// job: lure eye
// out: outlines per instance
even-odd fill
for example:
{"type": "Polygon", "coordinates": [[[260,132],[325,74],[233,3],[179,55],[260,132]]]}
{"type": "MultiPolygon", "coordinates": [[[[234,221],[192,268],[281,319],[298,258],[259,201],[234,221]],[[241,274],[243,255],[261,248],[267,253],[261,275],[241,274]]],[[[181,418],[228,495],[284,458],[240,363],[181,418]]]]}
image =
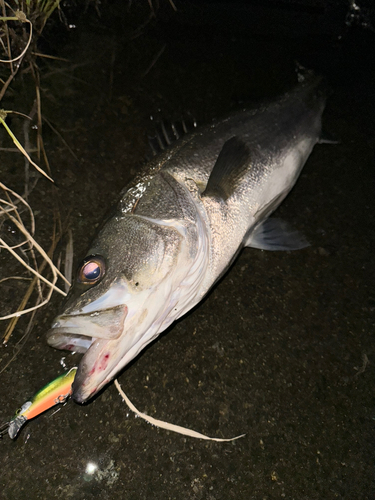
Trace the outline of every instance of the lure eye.
{"type": "Polygon", "coordinates": [[[93,284],[97,282],[104,276],[105,272],[105,266],[104,259],[99,256],[91,256],[86,258],[83,263],[79,269],[78,274],[78,279],[81,283],[88,284],[93,284]]]}

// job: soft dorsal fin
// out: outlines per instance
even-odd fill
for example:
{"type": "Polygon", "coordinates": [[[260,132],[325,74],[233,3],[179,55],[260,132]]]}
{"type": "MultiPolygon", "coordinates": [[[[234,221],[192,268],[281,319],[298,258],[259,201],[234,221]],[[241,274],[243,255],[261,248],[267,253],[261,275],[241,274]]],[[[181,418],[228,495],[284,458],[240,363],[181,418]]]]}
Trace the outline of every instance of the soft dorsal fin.
{"type": "Polygon", "coordinates": [[[243,176],[249,164],[251,154],[248,146],[243,140],[236,136],[234,136],[225,143],[218,157],[211,173],[205,190],[202,196],[213,197],[218,197],[226,201],[234,192],[239,181],[243,176]]]}

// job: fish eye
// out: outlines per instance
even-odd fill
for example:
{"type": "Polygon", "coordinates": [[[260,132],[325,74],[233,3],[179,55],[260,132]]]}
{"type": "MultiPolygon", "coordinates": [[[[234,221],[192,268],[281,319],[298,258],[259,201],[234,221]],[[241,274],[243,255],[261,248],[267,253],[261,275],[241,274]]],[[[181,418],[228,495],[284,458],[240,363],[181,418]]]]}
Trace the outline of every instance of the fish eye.
{"type": "Polygon", "coordinates": [[[105,264],[104,259],[100,256],[90,256],[85,258],[78,271],[78,281],[85,284],[93,284],[97,282],[104,276],[105,272],[105,264]]]}

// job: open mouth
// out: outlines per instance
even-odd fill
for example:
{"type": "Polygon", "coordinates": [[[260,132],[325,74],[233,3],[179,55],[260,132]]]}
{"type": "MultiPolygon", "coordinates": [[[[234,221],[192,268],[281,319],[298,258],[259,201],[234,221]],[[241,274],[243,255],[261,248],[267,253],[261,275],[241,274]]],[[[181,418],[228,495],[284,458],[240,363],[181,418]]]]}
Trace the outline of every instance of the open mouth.
{"type": "Polygon", "coordinates": [[[114,358],[116,358],[112,348],[115,341],[106,339],[93,339],[89,348],[81,359],[72,387],[73,391],[72,396],[73,400],[79,403],[83,403],[89,399],[108,382],[111,380],[108,377],[112,370],[114,358]]]}
{"type": "Polygon", "coordinates": [[[74,328],[69,328],[57,327],[48,331],[46,336],[48,344],[55,349],[66,350],[74,352],[85,353],[93,343],[93,337],[76,333],[75,332],[74,328]]]}
{"type": "Polygon", "coordinates": [[[116,349],[120,340],[128,310],[127,306],[123,304],[97,311],[93,311],[88,313],[63,315],[57,317],[55,323],[46,335],[48,344],[54,348],[84,354],[79,365],[73,385],[73,399],[78,402],[84,402],[97,392],[101,387],[111,379],[107,377],[117,363],[116,349]]]}
{"type": "Polygon", "coordinates": [[[55,348],[84,354],[79,364],[77,372],[72,386],[73,390],[72,399],[79,403],[83,403],[89,399],[109,381],[108,375],[112,370],[112,362],[116,351],[112,346],[118,342],[112,339],[100,339],[77,333],[77,329],[60,327],[55,327],[48,331],[47,336],[47,341],[49,345],[55,348]]]}

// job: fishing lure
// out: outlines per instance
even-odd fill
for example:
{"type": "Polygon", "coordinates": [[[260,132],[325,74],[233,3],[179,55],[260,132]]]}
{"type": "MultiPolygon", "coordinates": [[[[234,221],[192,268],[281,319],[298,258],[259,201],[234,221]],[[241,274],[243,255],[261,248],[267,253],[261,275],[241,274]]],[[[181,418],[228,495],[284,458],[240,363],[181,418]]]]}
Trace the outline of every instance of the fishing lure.
{"type": "Polygon", "coordinates": [[[14,439],[18,434],[22,426],[29,420],[37,416],[56,404],[65,403],[73,391],[71,387],[77,371],[77,367],[73,367],[67,372],[59,376],[37,392],[29,401],[25,402],[12,419],[0,426],[0,438],[8,430],[10,438],[14,439]]]}

